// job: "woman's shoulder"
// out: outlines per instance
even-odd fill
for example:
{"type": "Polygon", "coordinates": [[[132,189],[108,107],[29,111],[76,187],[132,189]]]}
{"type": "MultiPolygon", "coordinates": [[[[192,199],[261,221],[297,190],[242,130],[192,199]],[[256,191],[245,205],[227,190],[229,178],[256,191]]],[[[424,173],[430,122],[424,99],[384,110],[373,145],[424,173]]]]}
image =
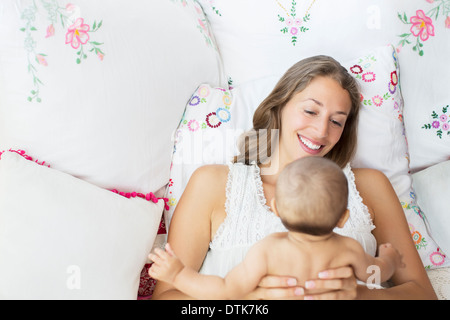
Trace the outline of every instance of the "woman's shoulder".
{"type": "Polygon", "coordinates": [[[196,169],[191,176],[190,183],[199,184],[203,184],[211,186],[211,184],[216,185],[223,180],[225,183],[228,175],[229,169],[228,165],[212,164],[210,165],[204,165],[196,169]]]}
{"type": "Polygon", "coordinates": [[[389,181],[385,174],[381,171],[376,169],[366,168],[353,168],[351,169],[355,177],[355,182],[357,185],[370,185],[374,186],[374,184],[383,184],[389,181]]]}

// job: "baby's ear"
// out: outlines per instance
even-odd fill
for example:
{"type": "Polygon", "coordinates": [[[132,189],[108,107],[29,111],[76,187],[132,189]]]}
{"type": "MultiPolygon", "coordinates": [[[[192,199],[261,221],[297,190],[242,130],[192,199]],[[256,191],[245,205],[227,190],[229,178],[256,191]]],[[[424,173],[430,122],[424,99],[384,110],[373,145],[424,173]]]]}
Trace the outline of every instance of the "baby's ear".
{"type": "Polygon", "coordinates": [[[350,212],[349,211],[347,208],[344,213],[342,215],[337,224],[337,227],[342,228],[343,228],[349,217],[350,212]]]}
{"type": "Polygon", "coordinates": [[[271,204],[272,211],[274,212],[277,217],[279,217],[279,214],[277,210],[276,205],[275,197],[274,196],[271,200],[270,204],[271,204]]]}

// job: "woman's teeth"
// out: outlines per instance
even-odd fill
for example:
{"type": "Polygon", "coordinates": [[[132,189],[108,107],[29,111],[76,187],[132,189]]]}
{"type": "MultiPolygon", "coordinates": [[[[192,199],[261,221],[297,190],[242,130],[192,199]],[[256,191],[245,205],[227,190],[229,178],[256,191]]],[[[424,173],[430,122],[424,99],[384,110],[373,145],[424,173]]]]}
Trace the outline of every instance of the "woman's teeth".
{"type": "Polygon", "coordinates": [[[313,150],[317,150],[321,148],[322,147],[321,145],[317,145],[313,143],[309,140],[305,138],[298,134],[299,138],[304,145],[313,150]]]}

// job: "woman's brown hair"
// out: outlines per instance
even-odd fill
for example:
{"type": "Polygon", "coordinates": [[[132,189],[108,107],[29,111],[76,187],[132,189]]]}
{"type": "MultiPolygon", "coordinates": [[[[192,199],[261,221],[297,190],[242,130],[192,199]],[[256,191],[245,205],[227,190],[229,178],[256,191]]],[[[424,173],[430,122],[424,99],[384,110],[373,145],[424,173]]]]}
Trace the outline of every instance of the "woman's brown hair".
{"type": "Polygon", "coordinates": [[[253,120],[253,128],[248,132],[244,133],[240,139],[240,143],[239,148],[240,154],[234,158],[234,162],[241,162],[248,164],[255,162],[259,165],[264,164],[270,157],[272,150],[272,145],[277,142],[273,134],[274,130],[282,130],[281,125],[281,112],[290,99],[296,94],[304,90],[314,78],[321,76],[331,78],[336,81],[349,93],[352,105],[341,138],[330,152],[324,157],[336,162],[342,169],[352,158],[356,149],[358,117],[360,105],[360,92],[359,87],[356,81],[341,64],[331,57],[321,55],[304,59],[295,64],[283,75],[267,98],[261,103],[254,113],[253,120]]]}

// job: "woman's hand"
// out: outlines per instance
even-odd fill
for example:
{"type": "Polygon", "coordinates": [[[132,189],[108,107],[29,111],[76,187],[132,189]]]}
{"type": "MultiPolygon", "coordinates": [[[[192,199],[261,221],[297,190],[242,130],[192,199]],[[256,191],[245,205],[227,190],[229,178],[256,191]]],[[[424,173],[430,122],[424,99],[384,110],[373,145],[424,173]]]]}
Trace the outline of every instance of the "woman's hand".
{"type": "Polygon", "coordinates": [[[357,283],[352,267],[342,267],[340,268],[327,270],[319,273],[319,279],[310,280],[305,282],[305,293],[304,300],[352,300],[357,298],[357,283]]]}
{"type": "Polygon", "coordinates": [[[351,300],[356,298],[357,294],[357,285],[355,276],[351,267],[342,267],[321,272],[318,279],[307,281],[304,288],[298,285],[297,280],[294,278],[279,276],[265,276],[261,281],[258,287],[245,298],[254,300],[295,299],[318,300],[351,300]]]}
{"type": "Polygon", "coordinates": [[[246,299],[253,300],[271,300],[282,299],[303,299],[304,291],[302,287],[297,286],[297,279],[283,276],[276,276],[266,275],[261,281],[256,289],[245,297],[246,299]]]}

